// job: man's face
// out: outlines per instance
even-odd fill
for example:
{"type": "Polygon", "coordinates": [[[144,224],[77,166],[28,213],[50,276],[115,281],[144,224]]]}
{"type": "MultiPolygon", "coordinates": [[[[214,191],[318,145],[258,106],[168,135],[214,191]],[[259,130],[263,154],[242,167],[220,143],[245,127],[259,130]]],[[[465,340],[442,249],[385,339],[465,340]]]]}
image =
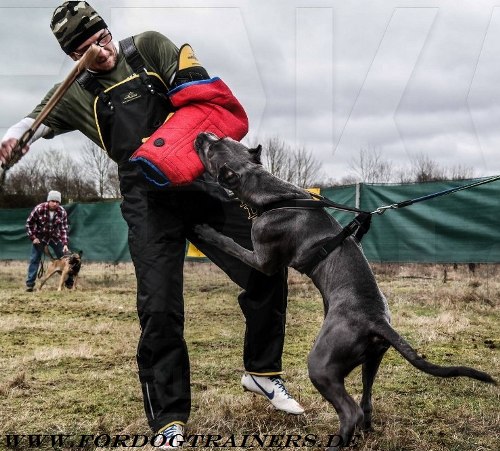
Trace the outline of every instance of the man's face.
{"type": "Polygon", "coordinates": [[[57,210],[57,209],[60,204],[58,201],[51,200],[49,201],[48,202],[48,206],[49,210],[53,211],[57,210]]]}
{"type": "Polygon", "coordinates": [[[69,55],[73,60],[77,61],[82,57],[84,52],[93,44],[95,44],[100,40],[99,51],[95,60],[88,68],[93,71],[100,72],[109,71],[115,67],[117,60],[117,51],[111,39],[111,36],[109,30],[103,29],[93,35],[84,42],[73,52],[69,55]],[[103,46],[103,41],[107,41],[109,37],[109,43],[103,46]]]}

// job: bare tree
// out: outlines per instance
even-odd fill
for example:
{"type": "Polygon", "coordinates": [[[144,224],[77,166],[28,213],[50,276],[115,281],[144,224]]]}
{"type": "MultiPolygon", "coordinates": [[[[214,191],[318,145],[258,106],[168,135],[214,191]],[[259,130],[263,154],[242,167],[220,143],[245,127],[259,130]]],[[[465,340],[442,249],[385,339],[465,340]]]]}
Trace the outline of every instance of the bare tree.
{"type": "Polygon", "coordinates": [[[403,167],[398,169],[395,173],[394,181],[402,184],[413,183],[415,180],[414,175],[410,167],[403,167]]]}
{"type": "Polygon", "coordinates": [[[81,166],[66,152],[55,149],[49,149],[36,155],[28,155],[11,169],[6,182],[6,193],[10,195],[23,196],[28,201],[32,202],[44,200],[49,190],[59,190],[67,201],[97,199],[97,192],[86,172],[81,170],[81,166]]]}
{"type": "Polygon", "coordinates": [[[426,154],[421,153],[414,156],[411,161],[411,172],[413,173],[415,182],[439,181],[442,180],[460,180],[470,178],[472,178],[474,172],[472,168],[461,165],[457,165],[447,168],[441,166],[426,154]]]}
{"type": "MultiPolygon", "coordinates": [[[[266,169],[274,175],[284,180],[302,187],[308,187],[313,185],[316,181],[320,172],[321,167],[321,163],[315,159],[311,152],[302,147],[297,149],[291,146],[279,137],[275,136],[266,140],[263,145],[262,160],[266,169]]],[[[256,141],[250,145],[253,147],[257,146],[256,141]]]]}
{"type": "MultiPolygon", "coordinates": [[[[360,182],[359,177],[351,174],[349,175],[343,176],[340,180],[340,182],[336,183],[336,185],[352,185],[360,182]]],[[[335,183],[332,183],[333,186],[335,183]]]]}
{"type": "Polygon", "coordinates": [[[108,175],[108,179],[106,185],[106,193],[109,197],[114,198],[121,198],[120,184],[118,171],[118,167],[115,163],[111,165],[108,175]]]}
{"type": "Polygon", "coordinates": [[[458,164],[460,165],[453,166],[449,171],[449,177],[453,180],[462,180],[467,179],[474,178],[474,172],[473,168],[462,165],[458,164]]]}
{"type": "Polygon", "coordinates": [[[81,166],[65,152],[57,150],[45,153],[42,159],[41,164],[44,168],[45,173],[49,182],[50,189],[54,189],[60,191],[70,201],[95,199],[98,195],[93,183],[88,174],[81,170],[81,166]]]}
{"type": "Polygon", "coordinates": [[[360,182],[369,183],[378,183],[389,182],[391,179],[393,170],[392,163],[382,158],[382,154],[380,148],[361,148],[357,160],[352,160],[350,166],[360,182]]]}
{"type": "Polygon", "coordinates": [[[104,150],[88,139],[81,149],[81,156],[85,169],[90,177],[96,184],[99,197],[112,196],[115,194],[115,187],[112,181],[115,172],[117,172],[116,167],[116,163],[111,160],[104,150]]]}
{"type": "Polygon", "coordinates": [[[426,154],[420,153],[414,156],[411,160],[412,172],[414,175],[414,182],[424,182],[442,180],[446,178],[445,172],[443,168],[442,168],[426,154]]]}
{"type": "Polygon", "coordinates": [[[291,156],[293,152],[290,146],[285,141],[278,137],[271,137],[263,144],[263,165],[274,175],[284,180],[291,182],[293,181],[295,174],[295,170],[291,156]]]}
{"type": "Polygon", "coordinates": [[[459,180],[473,177],[473,170],[468,167],[460,165],[447,168],[441,166],[427,155],[422,153],[415,154],[410,161],[410,165],[405,167],[394,168],[392,162],[385,160],[382,158],[380,149],[372,148],[374,149],[361,148],[359,154],[358,159],[351,162],[351,167],[354,172],[341,180],[346,184],[355,182],[374,183],[396,182],[401,183],[418,183],[431,181],[448,180],[459,180]]]}
{"type": "Polygon", "coordinates": [[[6,193],[13,195],[23,195],[31,197],[39,197],[44,195],[47,191],[47,178],[44,169],[37,160],[36,158],[32,158],[31,155],[27,155],[10,170],[6,182],[6,193]]]}
{"type": "Polygon", "coordinates": [[[293,156],[295,171],[295,175],[294,182],[299,186],[304,188],[312,186],[321,168],[321,163],[314,158],[311,152],[302,147],[302,148],[297,149],[293,152],[293,156]]]}

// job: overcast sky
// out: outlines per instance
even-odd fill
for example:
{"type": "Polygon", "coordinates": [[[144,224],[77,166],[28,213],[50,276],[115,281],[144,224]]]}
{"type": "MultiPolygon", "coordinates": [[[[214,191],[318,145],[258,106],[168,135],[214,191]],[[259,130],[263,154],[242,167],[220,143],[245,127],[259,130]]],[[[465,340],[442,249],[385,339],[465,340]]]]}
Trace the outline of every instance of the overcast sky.
{"type": "MultiPolygon", "coordinates": [[[[219,76],[228,84],[247,110],[250,120],[249,140],[278,136],[293,145],[306,147],[321,162],[324,176],[339,180],[352,171],[350,165],[362,148],[378,152],[395,166],[408,166],[416,154],[425,154],[442,166],[470,166],[476,176],[500,174],[500,9],[494,0],[403,1],[387,0],[342,1],[338,0],[257,0],[239,1],[96,0],[89,2],[105,19],[117,40],[149,29],[161,32],[178,44],[191,43],[200,60],[212,76],[219,76]]],[[[75,64],[62,53],[48,26],[52,12],[61,2],[26,0],[0,0],[0,62],[1,134],[31,110],[54,83],[64,78],[75,64]]],[[[31,148],[34,152],[50,147],[77,150],[80,138],[76,132],[48,141],[42,140],[31,148]]]]}

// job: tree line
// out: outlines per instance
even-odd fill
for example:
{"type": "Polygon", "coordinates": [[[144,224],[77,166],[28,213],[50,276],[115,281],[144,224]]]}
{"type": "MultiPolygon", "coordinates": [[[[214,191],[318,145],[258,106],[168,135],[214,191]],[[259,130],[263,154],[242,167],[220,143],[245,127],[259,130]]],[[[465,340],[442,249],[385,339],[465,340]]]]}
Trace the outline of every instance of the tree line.
{"type": "Polygon", "coordinates": [[[440,165],[426,154],[422,153],[418,153],[411,156],[409,165],[405,167],[397,167],[389,160],[383,158],[381,149],[377,148],[361,148],[356,159],[352,160],[350,165],[352,172],[342,179],[343,184],[347,184],[360,182],[369,183],[418,183],[445,180],[460,180],[473,178],[475,176],[472,168],[460,164],[445,167],[440,165]]]}
{"type": "MultiPolygon", "coordinates": [[[[103,200],[120,198],[118,174],[117,166],[102,149],[87,139],[81,147],[71,152],[57,149],[50,149],[39,155],[29,153],[8,172],[3,192],[0,198],[0,207],[6,208],[27,207],[44,201],[49,190],[58,190],[63,194],[63,203],[74,202],[94,202],[103,200]]],[[[351,172],[339,180],[334,180],[322,172],[322,163],[305,147],[291,145],[276,135],[263,141],[262,161],[264,166],[277,177],[302,187],[325,187],[358,183],[381,183],[388,182],[405,183],[474,178],[474,170],[464,166],[443,167],[424,154],[417,154],[412,158],[408,167],[395,167],[391,161],[384,158],[380,149],[374,148],[362,148],[350,164],[351,172]]],[[[252,145],[258,145],[256,140],[252,145]]]]}
{"type": "Polygon", "coordinates": [[[63,203],[76,202],[93,202],[120,197],[117,165],[109,158],[105,152],[91,141],[86,141],[83,145],[74,151],[68,151],[57,149],[49,149],[40,154],[36,151],[30,152],[8,172],[0,201],[0,206],[5,208],[26,207],[45,201],[47,194],[50,190],[56,190],[61,192],[63,197],[63,203]]]}

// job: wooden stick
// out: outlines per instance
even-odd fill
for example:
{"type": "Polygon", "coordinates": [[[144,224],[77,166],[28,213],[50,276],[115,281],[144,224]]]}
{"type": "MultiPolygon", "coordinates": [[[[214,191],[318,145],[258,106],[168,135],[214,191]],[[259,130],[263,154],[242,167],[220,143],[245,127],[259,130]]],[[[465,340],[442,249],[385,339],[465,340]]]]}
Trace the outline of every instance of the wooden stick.
{"type": "Polygon", "coordinates": [[[31,126],[21,137],[12,151],[8,162],[2,165],[3,170],[1,174],[0,186],[2,186],[5,179],[6,171],[9,169],[23,157],[22,150],[25,147],[36,131],[61,99],[72,84],[81,73],[88,68],[95,59],[100,50],[97,45],[93,44],[89,48],[67,76],[54,92],[46,104],[42,109],[31,126]]]}

